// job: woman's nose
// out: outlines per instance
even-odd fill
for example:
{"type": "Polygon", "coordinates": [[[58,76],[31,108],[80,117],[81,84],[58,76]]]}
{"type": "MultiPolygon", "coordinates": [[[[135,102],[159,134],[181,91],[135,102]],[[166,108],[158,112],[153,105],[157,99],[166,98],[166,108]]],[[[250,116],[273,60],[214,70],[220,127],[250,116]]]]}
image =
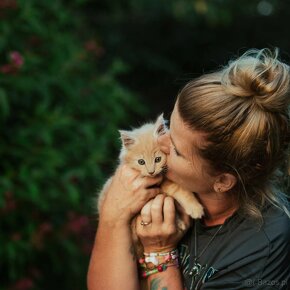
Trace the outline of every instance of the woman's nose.
{"type": "Polygon", "coordinates": [[[158,137],[158,144],[159,144],[161,149],[165,154],[169,154],[170,152],[170,134],[168,131],[167,133],[158,137]]]}

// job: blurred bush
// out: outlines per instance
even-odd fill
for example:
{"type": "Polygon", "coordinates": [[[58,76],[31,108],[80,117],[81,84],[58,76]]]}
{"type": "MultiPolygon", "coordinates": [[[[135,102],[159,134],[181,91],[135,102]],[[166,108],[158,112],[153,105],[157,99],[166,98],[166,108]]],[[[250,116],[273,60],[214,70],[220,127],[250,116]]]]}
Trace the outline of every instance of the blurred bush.
{"type": "Polygon", "coordinates": [[[105,177],[112,171],[119,147],[117,129],[128,124],[129,120],[137,114],[142,114],[143,110],[137,99],[116,80],[116,76],[125,71],[127,66],[119,59],[113,58],[102,64],[102,57],[106,53],[95,35],[97,29],[87,26],[82,11],[85,1],[79,0],[62,1],[14,0],[0,1],[0,118],[1,134],[0,218],[1,222],[0,247],[0,290],[51,289],[87,289],[85,281],[89,255],[94,234],[89,222],[94,220],[91,198],[104,181],[105,177]],[[89,32],[94,30],[94,36],[89,32]]]}

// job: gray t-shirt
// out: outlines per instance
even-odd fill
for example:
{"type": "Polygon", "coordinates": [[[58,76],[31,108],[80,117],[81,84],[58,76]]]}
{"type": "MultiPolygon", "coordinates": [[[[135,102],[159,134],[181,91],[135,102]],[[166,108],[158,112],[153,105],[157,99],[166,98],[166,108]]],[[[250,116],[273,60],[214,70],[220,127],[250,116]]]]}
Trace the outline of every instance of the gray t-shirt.
{"type": "Polygon", "coordinates": [[[249,218],[243,217],[237,212],[226,220],[221,230],[219,226],[205,227],[200,220],[196,220],[197,243],[197,247],[196,251],[198,259],[194,264],[195,250],[194,224],[189,230],[179,245],[181,268],[184,279],[184,285],[187,290],[197,289],[208,290],[212,290],[219,289],[223,290],[250,289],[259,289],[268,290],[281,289],[285,290],[290,289],[290,218],[281,210],[269,204],[262,212],[263,218],[263,224],[259,227],[254,221],[249,218]],[[209,242],[218,230],[219,231],[208,246],[209,242]],[[203,251],[203,255],[199,256],[203,251]]]}

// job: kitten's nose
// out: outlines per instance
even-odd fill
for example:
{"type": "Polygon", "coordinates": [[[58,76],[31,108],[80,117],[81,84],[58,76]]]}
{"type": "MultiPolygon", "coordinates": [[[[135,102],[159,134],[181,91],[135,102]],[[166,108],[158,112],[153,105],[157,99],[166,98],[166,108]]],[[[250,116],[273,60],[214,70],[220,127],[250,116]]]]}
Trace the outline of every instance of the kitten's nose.
{"type": "Polygon", "coordinates": [[[151,174],[149,175],[153,175],[155,171],[152,171],[147,173],[151,174]]]}

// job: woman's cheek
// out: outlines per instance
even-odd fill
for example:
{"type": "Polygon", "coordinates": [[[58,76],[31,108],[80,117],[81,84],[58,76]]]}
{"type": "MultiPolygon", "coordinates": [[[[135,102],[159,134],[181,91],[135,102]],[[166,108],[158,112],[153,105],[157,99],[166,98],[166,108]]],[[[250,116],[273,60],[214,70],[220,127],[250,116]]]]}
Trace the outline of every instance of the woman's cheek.
{"type": "Polygon", "coordinates": [[[173,158],[171,154],[168,159],[167,165],[168,167],[168,171],[166,175],[169,179],[176,182],[180,181],[179,174],[180,176],[180,168],[179,161],[175,159],[174,161],[174,156],[173,158]]]}
{"type": "Polygon", "coordinates": [[[172,172],[174,171],[174,167],[172,167],[172,161],[171,156],[173,155],[169,154],[171,155],[167,155],[167,169],[168,169],[166,174],[167,178],[171,179],[169,178],[172,177],[172,172]]]}
{"type": "Polygon", "coordinates": [[[170,151],[170,152],[167,156],[167,164],[168,170],[171,170],[172,168],[173,162],[172,161],[173,153],[171,148],[170,151]]]}

